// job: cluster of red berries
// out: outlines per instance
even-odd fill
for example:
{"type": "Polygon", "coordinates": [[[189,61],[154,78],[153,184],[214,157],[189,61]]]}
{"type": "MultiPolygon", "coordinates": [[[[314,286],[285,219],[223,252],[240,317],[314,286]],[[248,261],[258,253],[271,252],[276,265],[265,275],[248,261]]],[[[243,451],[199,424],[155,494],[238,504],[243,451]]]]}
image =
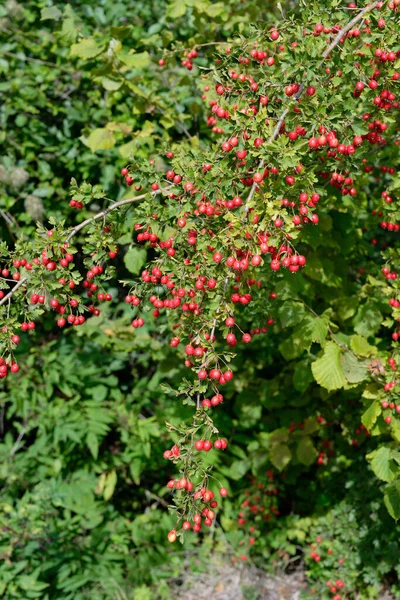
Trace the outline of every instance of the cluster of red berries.
{"type": "Polygon", "coordinates": [[[215,449],[220,449],[225,450],[227,447],[227,441],[224,439],[218,439],[214,441],[214,445],[210,440],[197,440],[194,445],[195,449],[198,451],[203,451],[208,452],[212,449],[213,445],[215,449]]]}
{"type": "MultiPolygon", "coordinates": [[[[207,410],[213,407],[215,407],[222,403],[223,403],[223,395],[219,393],[217,393],[210,399],[204,398],[201,402],[202,407],[207,410]]],[[[220,377],[219,383],[221,384],[221,379],[220,377]]]]}
{"type": "Polygon", "coordinates": [[[78,210],[82,210],[84,207],[84,203],[80,201],[74,200],[76,199],[71,199],[69,203],[70,207],[74,208],[78,210]]]}
{"type": "MultiPolygon", "coordinates": [[[[195,533],[201,532],[202,520],[206,527],[211,527],[216,516],[214,511],[218,506],[218,502],[214,498],[214,492],[203,487],[193,494],[193,498],[195,501],[199,500],[203,503],[208,505],[192,516],[193,526],[189,520],[185,520],[182,524],[182,531],[188,531],[192,528],[195,533]]],[[[184,490],[191,492],[193,489],[193,484],[182,477],[180,480],[170,480],[167,485],[169,489],[184,490]]],[[[172,543],[176,541],[177,537],[177,529],[173,529],[168,534],[168,540],[172,543]]],[[[219,492],[221,497],[225,497],[229,494],[226,488],[220,488],[219,492]]]]}
{"type": "MultiPolygon", "coordinates": [[[[6,378],[10,370],[11,373],[16,373],[20,370],[18,364],[13,361],[9,364],[8,365],[4,359],[5,358],[0,357],[0,379],[6,378]]],[[[13,338],[18,338],[18,341],[13,341],[14,345],[15,344],[19,342],[19,340],[18,336],[13,336],[13,338]]]]}

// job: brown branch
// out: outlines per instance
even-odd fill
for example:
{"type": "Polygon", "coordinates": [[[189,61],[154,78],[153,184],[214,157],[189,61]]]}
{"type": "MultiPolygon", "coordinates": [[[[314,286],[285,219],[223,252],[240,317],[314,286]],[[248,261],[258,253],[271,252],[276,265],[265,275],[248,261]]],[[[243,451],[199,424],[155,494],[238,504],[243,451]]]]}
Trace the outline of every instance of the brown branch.
{"type": "MultiPolygon", "coordinates": [[[[374,9],[377,5],[379,1],[376,1],[369,5],[368,5],[359,12],[344,28],[340,30],[332,42],[324,52],[323,55],[323,59],[327,58],[332,50],[338,45],[345,34],[356,24],[363,19],[364,15],[374,9]]],[[[319,65],[320,67],[323,63],[323,61],[319,65]]]]}
{"type": "MultiPolygon", "coordinates": [[[[72,229],[66,239],[66,243],[82,229],[92,222],[102,218],[109,214],[112,211],[119,207],[133,203],[146,197],[147,193],[141,195],[116,202],[103,211],[87,219],[72,229]]],[[[0,306],[6,303],[15,293],[28,279],[27,277],[23,277],[6,296],[0,300],[0,306]]],[[[167,187],[150,193],[156,195],[171,188],[172,186],[167,187]]]]}
{"type": "MultiPolygon", "coordinates": [[[[73,236],[87,225],[94,221],[102,218],[108,215],[112,211],[119,207],[133,203],[146,197],[148,192],[141,195],[126,199],[116,202],[103,211],[87,219],[72,229],[66,239],[67,244],[73,236]]],[[[154,196],[173,187],[172,185],[168,187],[155,191],[149,193],[154,196]]]]}
{"type": "Polygon", "coordinates": [[[25,283],[28,279],[27,277],[23,277],[23,278],[19,280],[11,291],[0,300],[0,306],[6,303],[12,296],[17,290],[17,289],[25,283]]]}

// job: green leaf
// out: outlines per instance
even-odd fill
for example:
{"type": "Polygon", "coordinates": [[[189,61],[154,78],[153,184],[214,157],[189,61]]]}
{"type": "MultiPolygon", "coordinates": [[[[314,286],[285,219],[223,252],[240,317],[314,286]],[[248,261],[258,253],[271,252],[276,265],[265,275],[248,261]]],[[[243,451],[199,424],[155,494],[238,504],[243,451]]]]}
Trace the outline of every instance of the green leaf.
{"type": "Polygon", "coordinates": [[[112,132],[105,128],[97,128],[91,132],[89,136],[84,143],[90,148],[93,153],[99,150],[109,150],[115,145],[116,141],[115,137],[112,132]]]}
{"type": "Polygon", "coordinates": [[[391,454],[391,450],[386,446],[382,446],[365,456],[369,462],[370,460],[371,467],[376,476],[383,481],[387,482],[391,482],[400,471],[399,468],[393,460],[391,454]]]}
{"type": "Polygon", "coordinates": [[[400,482],[398,480],[385,487],[384,502],[386,507],[388,511],[392,518],[396,520],[400,519],[400,482]]]}
{"type": "Polygon", "coordinates": [[[381,403],[379,401],[375,400],[364,413],[361,418],[362,423],[368,431],[372,431],[371,430],[382,411],[381,403]]]}
{"type": "MultiPolygon", "coordinates": [[[[313,381],[313,377],[309,360],[304,360],[297,363],[294,370],[293,377],[293,382],[294,388],[302,394],[305,392],[313,381]]],[[[306,397],[302,397],[301,400],[302,400],[301,404],[306,404],[310,399],[306,397]]],[[[297,401],[296,400],[296,405],[299,405],[297,401]]]]}
{"type": "Polygon", "coordinates": [[[166,18],[169,19],[176,19],[181,17],[185,15],[186,11],[186,7],[185,0],[173,0],[173,1],[169,3],[166,9],[166,18]]]}
{"type": "Polygon", "coordinates": [[[124,257],[124,262],[126,267],[130,273],[134,274],[138,274],[140,270],[145,263],[147,258],[147,251],[142,248],[133,247],[128,250],[124,257]]]}
{"type": "Polygon", "coordinates": [[[359,334],[367,338],[375,334],[381,326],[382,320],[382,314],[371,301],[368,301],[359,308],[356,315],[353,320],[354,329],[359,334]]]}
{"type": "Polygon", "coordinates": [[[241,480],[250,468],[250,462],[247,458],[243,460],[237,460],[232,463],[229,470],[229,475],[232,479],[237,480],[241,480]]]}
{"type": "Polygon", "coordinates": [[[120,56],[120,59],[128,68],[132,69],[136,68],[137,69],[141,69],[147,67],[151,62],[149,53],[147,51],[139,53],[131,54],[120,56]]]}
{"type": "Polygon", "coordinates": [[[226,9],[225,5],[221,2],[217,2],[217,3],[210,5],[205,11],[209,17],[213,18],[217,17],[226,11],[226,9]]]}
{"type": "Polygon", "coordinates": [[[354,353],[361,356],[368,357],[377,353],[377,348],[369,344],[367,340],[363,337],[359,335],[355,335],[351,337],[350,346],[354,353]]]}
{"type": "Polygon", "coordinates": [[[91,37],[83,39],[79,42],[71,46],[70,52],[70,56],[73,57],[75,56],[80,58],[87,59],[93,58],[99,55],[104,49],[104,45],[100,45],[91,37]]]}
{"type": "Polygon", "coordinates": [[[56,6],[52,6],[50,7],[46,7],[41,9],[41,21],[48,20],[59,20],[62,15],[62,13],[60,9],[56,6]]]}
{"type": "MultiPolygon", "coordinates": [[[[398,442],[400,442],[400,423],[398,419],[394,419],[390,425],[390,431],[393,439],[397,441],[398,442]]],[[[394,457],[392,453],[393,459],[394,457]]]]}
{"type": "Polygon", "coordinates": [[[310,437],[307,436],[300,439],[297,445],[296,454],[298,461],[305,465],[309,466],[314,463],[318,455],[318,451],[316,450],[310,437]]]}
{"type": "Polygon", "coordinates": [[[89,432],[86,437],[86,443],[94,459],[97,459],[98,455],[99,445],[98,439],[95,433],[91,432],[89,432]]]}
{"type": "Polygon", "coordinates": [[[274,467],[281,471],[284,469],[291,460],[292,454],[289,448],[286,444],[273,444],[270,451],[270,460],[274,467]]]}
{"type": "Polygon", "coordinates": [[[279,318],[281,322],[283,328],[299,324],[301,321],[305,313],[305,308],[303,304],[299,302],[290,301],[288,302],[283,302],[278,309],[279,318]]]}
{"type": "Polygon", "coordinates": [[[143,470],[143,464],[140,458],[133,458],[129,466],[132,478],[136,485],[140,485],[140,476],[143,470]]]}
{"type": "Polygon", "coordinates": [[[270,442],[274,443],[278,443],[285,442],[289,440],[289,436],[288,429],[286,428],[281,428],[275,430],[271,432],[269,438],[270,442]]]}
{"type": "Polygon", "coordinates": [[[344,375],[349,383],[358,383],[362,381],[367,378],[369,374],[368,367],[368,361],[360,361],[350,352],[346,351],[340,355],[340,361],[344,375]]]}
{"type": "Polygon", "coordinates": [[[333,342],[328,342],[325,347],[323,355],[312,364],[311,366],[314,377],[317,383],[322,387],[330,391],[342,388],[345,384],[345,380],[340,361],[340,349],[338,345],[333,342]]]}
{"type": "Polygon", "coordinates": [[[108,91],[115,91],[119,89],[121,87],[122,83],[123,82],[115,80],[107,77],[102,77],[101,82],[103,87],[108,91]]]}
{"type": "Polygon", "coordinates": [[[106,481],[105,480],[104,490],[103,494],[104,500],[108,501],[112,496],[114,492],[117,482],[117,474],[115,470],[112,470],[111,472],[107,474],[106,481]]]}

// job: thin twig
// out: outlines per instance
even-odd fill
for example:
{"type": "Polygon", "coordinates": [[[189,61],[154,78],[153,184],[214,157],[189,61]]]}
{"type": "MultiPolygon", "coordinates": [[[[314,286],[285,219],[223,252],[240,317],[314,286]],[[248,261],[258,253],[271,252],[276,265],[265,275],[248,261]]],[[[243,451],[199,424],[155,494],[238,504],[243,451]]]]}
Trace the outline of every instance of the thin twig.
{"type": "MultiPolygon", "coordinates": [[[[141,195],[123,200],[116,202],[103,211],[87,219],[72,229],[66,239],[67,244],[76,234],[78,232],[92,222],[102,218],[109,214],[112,211],[122,206],[130,204],[135,202],[144,198],[148,195],[148,192],[141,195]]],[[[164,191],[170,190],[169,189],[174,186],[169,186],[163,189],[152,192],[151,191],[151,195],[156,195],[164,191]]]]}
{"type": "Polygon", "coordinates": [[[322,56],[324,60],[320,63],[319,67],[323,64],[325,59],[329,56],[330,52],[338,45],[345,34],[357,23],[361,20],[366,13],[374,9],[377,5],[379,1],[376,1],[369,5],[368,5],[359,12],[344,28],[340,30],[332,42],[324,52],[322,56]]]}
{"type": "Polygon", "coordinates": [[[24,284],[28,279],[27,277],[23,277],[23,278],[19,280],[10,292],[0,300],[0,306],[6,303],[8,299],[10,299],[15,292],[16,292],[18,288],[24,284]]]}
{"type": "Polygon", "coordinates": [[[20,432],[16,441],[13,447],[10,452],[10,456],[13,457],[18,450],[19,448],[20,443],[22,440],[26,432],[26,428],[24,427],[23,427],[20,432]]]}

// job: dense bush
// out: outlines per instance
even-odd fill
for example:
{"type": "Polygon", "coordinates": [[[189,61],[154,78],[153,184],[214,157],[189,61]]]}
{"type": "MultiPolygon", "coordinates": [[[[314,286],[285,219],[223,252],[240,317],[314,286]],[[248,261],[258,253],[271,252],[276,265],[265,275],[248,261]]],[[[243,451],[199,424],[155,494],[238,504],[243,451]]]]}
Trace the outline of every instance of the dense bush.
{"type": "Polygon", "coordinates": [[[5,43],[0,68],[5,77],[0,86],[3,153],[0,159],[1,198],[0,292],[1,460],[0,595],[6,598],[172,598],[167,581],[193,555],[205,562],[211,551],[222,552],[235,562],[251,561],[265,569],[305,565],[310,584],[304,598],[379,598],[386,587],[399,598],[399,551],[395,521],[400,518],[398,362],[398,223],[399,155],[398,88],[400,62],[398,1],[356,5],[338,2],[270,4],[261,9],[256,2],[194,0],[135,3],[135,16],[124,2],[68,5],[35,1],[20,5],[10,0],[0,14],[5,43]],[[185,533],[200,521],[216,535],[185,533]]]}

